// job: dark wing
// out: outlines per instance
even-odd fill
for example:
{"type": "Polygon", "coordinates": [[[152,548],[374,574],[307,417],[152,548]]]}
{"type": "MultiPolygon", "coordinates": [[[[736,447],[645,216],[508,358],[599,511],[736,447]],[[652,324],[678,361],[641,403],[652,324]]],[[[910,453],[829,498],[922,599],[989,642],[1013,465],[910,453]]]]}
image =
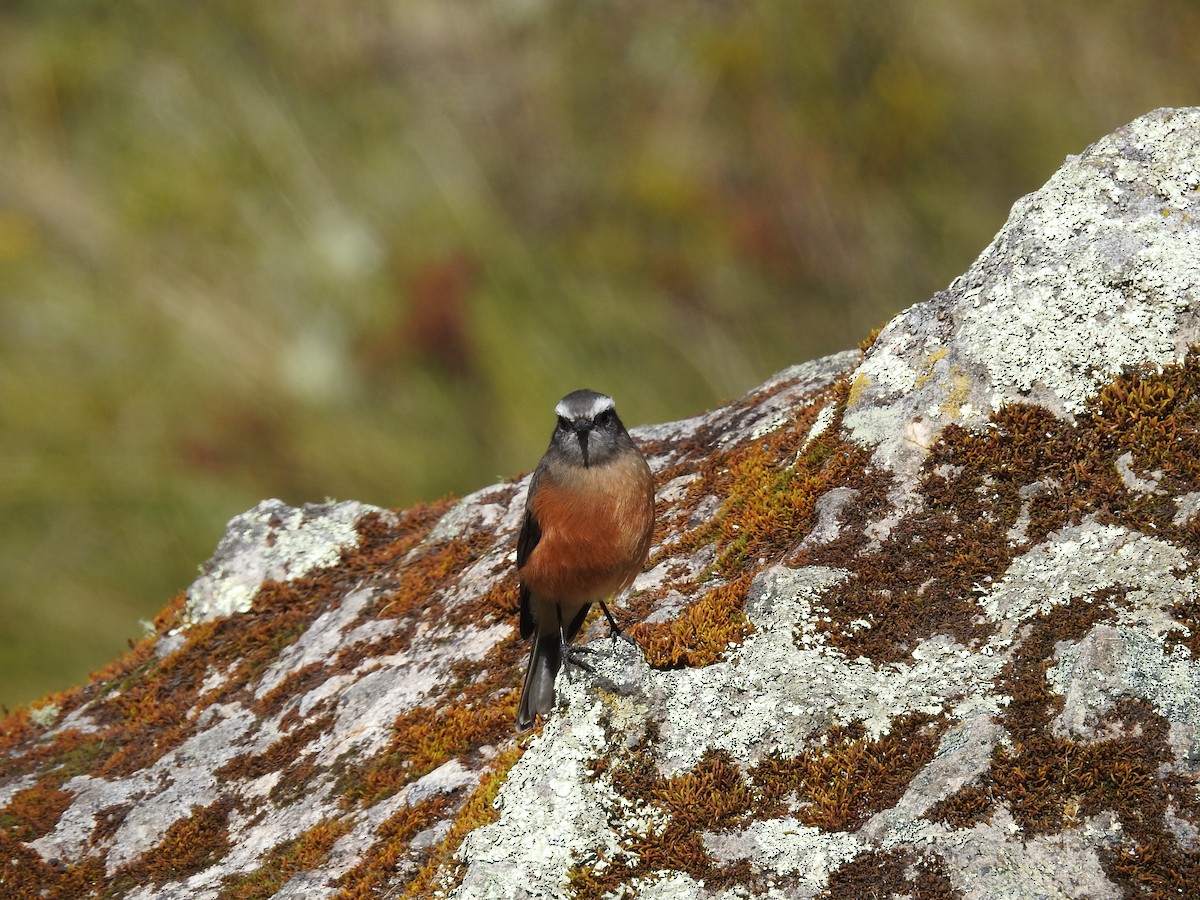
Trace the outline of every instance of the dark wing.
{"type": "MultiPolygon", "coordinates": [[[[540,527],[527,502],[523,522],[518,537],[516,562],[518,570],[523,567],[533,549],[538,545],[542,533],[540,527]]],[[[534,489],[538,480],[536,472],[530,486],[530,492],[534,489]]]]}
{"type": "MultiPolygon", "coordinates": [[[[541,529],[527,502],[524,519],[518,536],[516,561],[518,573],[541,538],[541,529]]],[[[530,607],[529,590],[521,583],[519,600],[520,618],[520,631],[522,638],[527,638],[537,629],[530,607]]],[[[533,492],[539,477],[539,472],[535,471],[530,484],[529,493],[533,492]]]]}

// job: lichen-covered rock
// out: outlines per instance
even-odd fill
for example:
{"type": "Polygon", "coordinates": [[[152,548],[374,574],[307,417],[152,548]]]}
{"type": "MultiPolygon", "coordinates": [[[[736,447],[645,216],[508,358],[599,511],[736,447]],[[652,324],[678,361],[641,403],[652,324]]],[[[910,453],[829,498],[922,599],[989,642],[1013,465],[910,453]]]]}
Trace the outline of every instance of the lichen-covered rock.
{"type": "Polygon", "coordinates": [[[236,519],[200,579],[156,620],[154,634],[86,686],[11,715],[0,734],[0,897],[171,897],[748,898],[1196,896],[1200,875],[1200,355],[1192,350],[1200,321],[1200,109],[1152,112],[1068,161],[1043,189],[1019,202],[998,238],[948,290],[896,317],[868,348],[788,369],[735,403],[684,422],[634,429],[656,471],[659,529],[648,569],[614,607],[642,648],[608,640],[604,625],[589,626],[592,671],[565,670],[557,710],[532,737],[512,728],[525,648],[517,638],[513,548],[527,480],[498,485],[454,503],[394,513],[350,503],[294,510],[271,501],[236,519]]]}

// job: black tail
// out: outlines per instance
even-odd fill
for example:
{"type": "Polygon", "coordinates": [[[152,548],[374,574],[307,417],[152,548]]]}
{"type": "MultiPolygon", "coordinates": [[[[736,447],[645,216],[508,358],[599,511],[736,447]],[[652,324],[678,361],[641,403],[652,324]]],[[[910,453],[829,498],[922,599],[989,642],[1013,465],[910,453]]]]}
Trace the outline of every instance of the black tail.
{"type": "Polygon", "coordinates": [[[520,700],[516,722],[518,729],[525,730],[532,726],[537,714],[547,715],[553,709],[555,701],[554,683],[561,664],[561,636],[556,633],[546,635],[535,635],[528,660],[525,682],[520,700]]]}

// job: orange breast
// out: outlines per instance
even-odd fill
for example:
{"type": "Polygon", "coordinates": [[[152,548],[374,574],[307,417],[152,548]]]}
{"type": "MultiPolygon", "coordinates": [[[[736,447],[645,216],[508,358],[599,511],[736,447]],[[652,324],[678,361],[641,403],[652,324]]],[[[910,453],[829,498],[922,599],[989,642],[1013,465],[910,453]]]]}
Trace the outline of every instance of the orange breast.
{"type": "Polygon", "coordinates": [[[647,465],[639,455],[604,467],[573,469],[558,478],[546,473],[530,506],[541,529],[541,537],[518,574],[522,582],[533,593],[556,603],[574,605],[605,599],[628,586],[644,566],[653,533],[653,482],[647,465]]]}

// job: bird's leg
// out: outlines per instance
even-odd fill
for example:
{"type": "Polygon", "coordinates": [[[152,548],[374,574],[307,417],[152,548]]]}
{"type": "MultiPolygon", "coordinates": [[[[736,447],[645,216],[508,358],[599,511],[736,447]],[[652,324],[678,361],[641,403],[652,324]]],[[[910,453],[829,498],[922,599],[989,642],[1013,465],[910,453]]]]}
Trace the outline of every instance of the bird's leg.
{"type": "Polygon", "coordinates": [[[594,652],[593,648],[586,646],[579,646],[570,644],[565,634],[565,628],[562,619],[562,609],[558,607],[558,619],[560,638],[561,658],[564,666],[572,665],[582,669],[587,672],[592,673],[594,668],[581,657],[588,653],[594,652]]]}
{"type": "Polygon", "coordinates": [[[637,641],[620,628],[604,601],[599,601],[602,610],[610,626],[610,636],[614,643],[619,638],[624,640],[636,647],[641,648],[637,641]]]}

